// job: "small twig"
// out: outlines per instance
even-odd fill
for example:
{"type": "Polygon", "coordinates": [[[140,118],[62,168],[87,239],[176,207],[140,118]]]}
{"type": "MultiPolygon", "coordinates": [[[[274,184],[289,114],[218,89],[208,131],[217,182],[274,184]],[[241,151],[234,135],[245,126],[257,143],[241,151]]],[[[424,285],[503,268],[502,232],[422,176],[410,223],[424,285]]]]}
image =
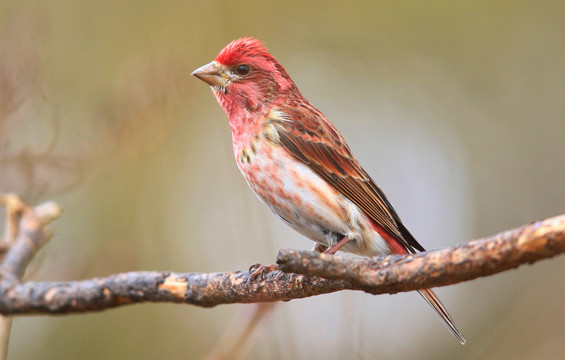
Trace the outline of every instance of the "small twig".
{"type": "Polygon", "coordinates": [[[11,332],[12,318],[11,316],[0,315],[0,359],[7,359],[7,355],[10,335],[11,332]]]}
{"type": "Polygon", "coordinates": [[[3,260],[0,264],[0,274],[5,277],[12,276],[20,278],[31,260],[43,244],[48,241],[51,235],[50,230],[45,227],[61,215],[61,209],[54,202],[48,202],[33,208],[22,205],[18,231],[17,236],[7,251],[3,260]]]}
{"type": "MultiPolygon", "coordinates": [[[[7,211],[4,240],[2,247],[4,255],[0,263],[0,274],[3,283],[8,284],[18,282],[22,276],[27,266],[37,251],[50,237],[51,233],[46,227],[49,223],[61,215],[61,210],[57,205],[51,202],[45,203],[35,208],[30,208],[21,201],[19,197],[13,194],[0,195],[0,203],[6,206],[7,211]]],[[[0,353],[1,359],[6,359],[12,320],[12,317],[0,316],[0,353]]]]}
{"type": "Polygon", "coordinates": [[[7,195],[0,194],[0,205],[4,205],[6,208],[6,219],[4,227],[4,235],[0,246],[3,253],[12,245],[16,238],[18,234],[20,218],[25,205],[23,203],[16,194],[5,194],[7,195]]]}
{"type": "MultiPolygon", "coordinates": [[[[2,260],[5,253],[14,242],[18,234],[18,227],[24,206],[23,202],[17,196],[12,194],[6,195],[0,195],[0,204],[6,206],[6,222],[4,226],[4,233],[3,240],[1,243],[2,260]]],[[[7,357],[8,347],[11,330],[12,321],[12,317],[2,315],[0,318],[0,359],[5,360],[7,357]]]]}

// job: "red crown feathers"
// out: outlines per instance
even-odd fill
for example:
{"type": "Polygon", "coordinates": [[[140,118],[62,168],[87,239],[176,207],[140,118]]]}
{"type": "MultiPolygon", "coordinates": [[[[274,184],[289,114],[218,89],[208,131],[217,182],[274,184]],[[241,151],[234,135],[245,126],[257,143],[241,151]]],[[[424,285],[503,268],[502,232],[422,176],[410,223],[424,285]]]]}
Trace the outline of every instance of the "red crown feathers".
{"type": "Polygon", "coordinates": [[[244,37],[231,42],[219,53],[215,60],[219,63],[229,67],[239,62],[244,62],[252,58],[261,57],[272,58],[264,44],[260,41],[251,37],[244,37]]]}

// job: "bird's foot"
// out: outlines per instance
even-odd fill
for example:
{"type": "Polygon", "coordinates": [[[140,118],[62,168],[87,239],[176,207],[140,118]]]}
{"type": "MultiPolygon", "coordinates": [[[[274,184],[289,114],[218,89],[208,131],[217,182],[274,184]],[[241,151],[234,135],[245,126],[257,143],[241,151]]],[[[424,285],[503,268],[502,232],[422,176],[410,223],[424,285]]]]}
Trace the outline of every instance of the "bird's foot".
{"type": "Polygon", "coordinates": [[[339,250],[352,239],[350,236],[346,235],[344,235],[337,243],[330,248],[328,250],[327,246],[326,249],[322,252],[325,254],[329,254],[333,255],[339,250]]]}
{"type": "Polygon", "coordinates": [[[316,243],[313,248],[312,251],[312,252],[323,253],[328,249],[328,247],[319,243],[316,243]]]}
{"type": "Polygon", "coordinates": [[[250,280],[254,280],[259,277],[263,279],[266,273],[273,271],[280,270],[280,269],[277,264],[267,265],[263,265],[259,263],[254,263],[256,264],[251,265],[249,269],[250,276],[249,278],[250,280]]]}

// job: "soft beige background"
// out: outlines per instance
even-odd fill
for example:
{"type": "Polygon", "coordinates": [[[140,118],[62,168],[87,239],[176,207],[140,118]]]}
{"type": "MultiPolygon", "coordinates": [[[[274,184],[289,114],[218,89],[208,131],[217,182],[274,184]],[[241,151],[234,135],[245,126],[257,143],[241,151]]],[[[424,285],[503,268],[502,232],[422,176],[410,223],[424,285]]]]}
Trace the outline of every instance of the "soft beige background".
{"type": "MultiPolygon", "coordinates": [[[[38,280],[75,280],[133,270],[218,271],[245,269],[254,262],[271,263],[280,247],[308,249],[313,245],[278,221],[247,188],[234,163],[227,120],[207,87],[188,73],[212,59],[227,42],[249,34],[263,40],[302,90],[339,128],[362,163],[384,189],[413,234],[428,248],[439,248],[565,212],[565,7],[562,1],[348,1],[276,2],[254,1],[1,1],[0,6],[0,192],[18,191],[31,203],[53,199],[65,208],[64,216],[53,225],[57,234],[41,252],[26,276],[38,280]]],[[[451,338],[430,309],[414,293],[374,297],[359,293],[342,293],[279,304],[254,336],[246,357],[253,359],[332,359],[355,358],[410,359],[559,359],[565,351],[565,284],[563,276],[565,259],[557,258],[490,277],[438,290],[469,341],[464,348],[451,338]]],[[[189,306],[156,304],[132,306],[100,313],[54,317],[17,317],[14,322],[9,355],[10,359],[198,359],[206,355],[236,315],[249,310],[249,306],[235,305],[204,309],[189,306]]]]}

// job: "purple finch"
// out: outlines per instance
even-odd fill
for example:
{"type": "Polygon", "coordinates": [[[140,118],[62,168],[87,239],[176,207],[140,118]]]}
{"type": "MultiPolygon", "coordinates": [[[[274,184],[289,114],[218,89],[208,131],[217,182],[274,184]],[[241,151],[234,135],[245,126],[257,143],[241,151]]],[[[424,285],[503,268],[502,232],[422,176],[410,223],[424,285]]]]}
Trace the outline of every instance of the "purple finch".
{"type": "MultiPolygon", "coordinates": [[[[242,38],[229,43],[212,62],[197,69],[192,74],[210,85],[217,100],[227,115],[232,134],[233,149],[238,167],[253,191],[274,213],[295,230],[315,242],[315,250],[332,254],[340,250],[368,257],[385,254],[407,254],[425,250],[409,232],[384,194],[354,157],[342,136],[323,114],[304,98],[286,71],[258,40],[251,38],[242,38]]],[[[465,339],[436,295],[428,289],[418,291],[434,309],[457,340],[464,345],[465,339]]]]}

